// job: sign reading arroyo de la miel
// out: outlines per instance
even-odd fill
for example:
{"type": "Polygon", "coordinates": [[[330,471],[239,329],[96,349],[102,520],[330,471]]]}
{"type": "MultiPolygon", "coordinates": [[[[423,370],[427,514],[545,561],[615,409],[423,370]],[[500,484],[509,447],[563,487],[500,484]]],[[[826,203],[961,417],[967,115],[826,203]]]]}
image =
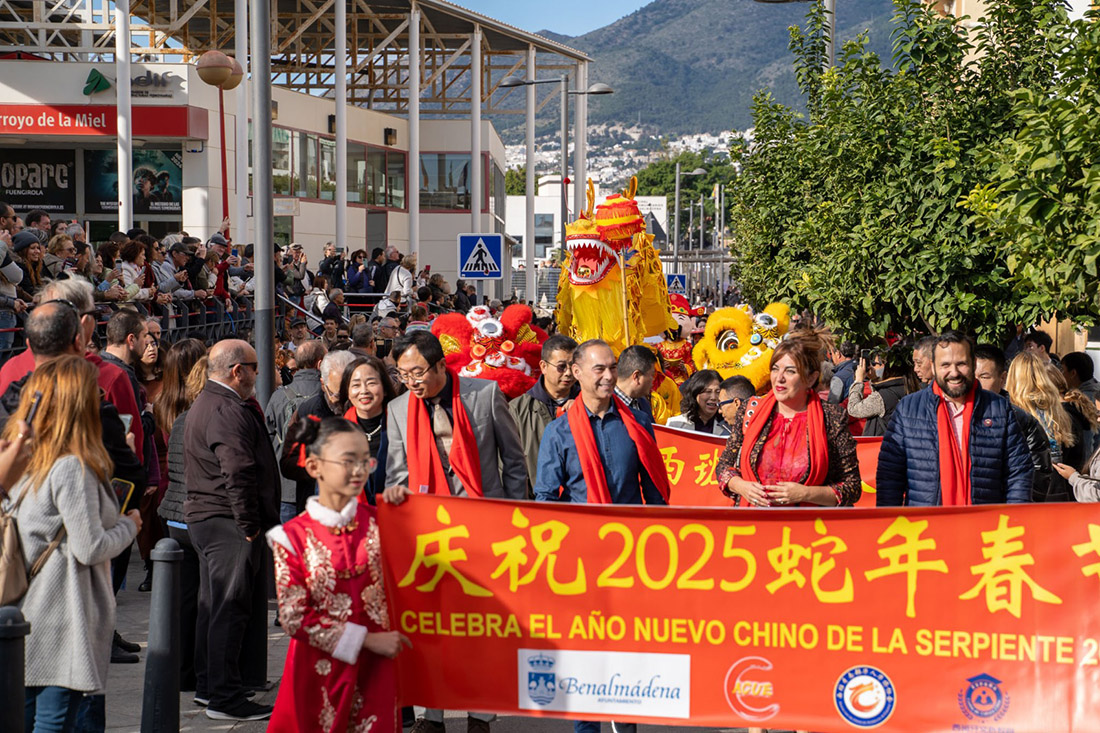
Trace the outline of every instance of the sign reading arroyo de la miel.
{"type": "Polygon", "coordinates": [[[409,636],[414,647],[397,659],[404,704],[576,719],[836,731],[879,728],[891,731],[1100,731],[1100,504],[1056,504],[912,509],[754,509],[557,505],[417,495],[401,506],[379,505],[391,626],[409,636]]]}

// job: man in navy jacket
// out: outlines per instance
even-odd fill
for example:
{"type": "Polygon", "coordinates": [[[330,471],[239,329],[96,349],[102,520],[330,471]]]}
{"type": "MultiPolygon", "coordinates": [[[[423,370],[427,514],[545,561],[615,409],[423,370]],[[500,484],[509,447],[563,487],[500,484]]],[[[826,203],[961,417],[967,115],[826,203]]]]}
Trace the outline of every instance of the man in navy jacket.
{"type": "Polygon", "coordinates": [[[877,468],[877,505],[882,506],[935,506],[953,504],[1021,503],[1031,501],[1032,467],[1026,442],[1007,399],[982,389],[975,384],[974,346],[966,336],[958,332],[946,332],[938,338],[933,348],[934,386],[907,396],[900,401],[884,437],[877,468]],[[959,501],[952,491],[954,473],[946,464],[945,443],[939,439],[943,426],[950,431],[950,440],[965,448],[962,465],[969,466],[969,501],[959,501]],[[964,416],[971,409],[968,428],[964,416]]]}

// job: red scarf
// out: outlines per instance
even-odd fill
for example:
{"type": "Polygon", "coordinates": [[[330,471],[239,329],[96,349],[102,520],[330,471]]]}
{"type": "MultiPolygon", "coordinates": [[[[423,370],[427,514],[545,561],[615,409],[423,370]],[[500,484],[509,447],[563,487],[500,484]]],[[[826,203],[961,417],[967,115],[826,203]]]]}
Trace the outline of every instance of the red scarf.
{"type": "MultiPolygon", "coordinates": [[[[823,408],[819,397],[815,391],[809,391],[807,405],[807,425],[809,456],[809,473],[804,482],[805,486],[822,486],[825,482],[829,466],[827,441],[823,408]]],[[[745,414],[743,441],[740,453],[740,470],[741,478],[747,481],[759,481],[752,460],[753,449],[758,441],[767,437],[763,433],[765,426],[776,407],[775,392],[770,390],[764,397],[751,399],[745,414]]]]}
{"type": "MultiPolygon", "coordinates": [[[[427,407],[424,401],[410,393],[409,398],[407,432],[409,487],[415,492],[427,492],[448,496],[452,493],[440,458],[427,407]]],[[[452,387],[453,442],[448,457],[451,467],[470,497],[484,497],[478,448],[469,418],[460,398],[460,379],[456,373],[448,369],[452,387]]]]}
{"type": "MultiPolygon", "coordinates": [[[[593,504],[608,504],[612,502],[606,476],[595,440],[588,411],[579,395],[568,410],[568,422],[575,441],[584,479],[588,489],[587,502],[593,504]]],[[[670,493],[667,472],[654,438],[639,424],[630,408],[619,397],[612,395],[613,403],[620,415],[630,438],[637,446],[640,462],[667,503],[670,493]]]]}
{"type": "Polygon", "coordinates": [[[976,389],[972,386],[966,398],[963,414],[962,439],[962,451],[955,437],[948,405],[938,383],[933,382],[933,390],[939,399],[937,414],[938,447],[942,506],[967,506],[971,504],[971,490],[969,441],[976,389]]]}

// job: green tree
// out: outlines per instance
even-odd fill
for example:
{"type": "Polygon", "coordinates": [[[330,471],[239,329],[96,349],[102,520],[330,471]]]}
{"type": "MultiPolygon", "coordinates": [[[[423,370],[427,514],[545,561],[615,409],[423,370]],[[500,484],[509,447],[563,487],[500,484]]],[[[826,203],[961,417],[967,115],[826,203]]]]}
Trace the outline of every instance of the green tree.
{"type": "Polygon", "coordinates": [[[1100,257],[1100,73],[1100,14],[1092,10],[1083,21],[1075,21],[1067,31],[1048,35],[1056,50],[1057,73],[1052,90],[1022,89],[1014,95],[1013,115],[1018,124],[1016,132],[993,151],[996,172],[991,183],[975,190],[966,202],[993,244],[1009,249],[1007,263],[1025,294],[1025,304],[1038,313],[1060,315],[1088,325],[1095,325],[1100,291],[1097,262],[1100,257]]]}
{"type": "Polygon", "coordinates": [[[790,29],[796,76],[807,101],[808,120],[760,92],[753,101],[754,133],[752,140],[735,145],[731,157],[744,168],[732,187],[731,209],[735,262],[733,273],[751,303],[783,300],[798,308],[810,308],[841,333],[855,339],[962,327],[992,339],[1031,313],[1009,270],[1006,250],[980,235],[975,220],[958,202],[975,188],[990,181],[995,171],[988,151],[1021,126],[1012,110],[1013,95],[1020,89],[1045,90],[1053,76],[1055,51],[1048,36],[1066,17],[1059,3],[1027,0],[990,0],[981,28],[968,34],[957,19],[937,15],[922,0],[895,0],[894,68],[885,67],[862,38],[844,45],[835,67],[825,70],[824,16],[819,3],[810,10],[807,30],[790,29]]]}
{"type": "Polygon", "coordinates": [[[505,172],[505,185],[506,195],[526,195],[526,166],[520,166],[520,167],[509,169],[505,172]]]}
{"type": "Polygon", "coordinates": [[[650,196],[665,195],[668,203],[670,238],[675,207],[675,169],[678,162],[681,167],[681,235],[685,237],[689,219],[687,209],[689,203],[696,203],[703,196],[708,236],[713,227],[714,208],[713,193],[715,185],[725,186],[735,177],[735,167],[727,155],[685,151],[676,156],[655,161],[637,172],[638,187],[637,194],[650,196]],[[697,168],[703,168],[708,172],[704,175],[688,176],[682,175],[697,168]]]}

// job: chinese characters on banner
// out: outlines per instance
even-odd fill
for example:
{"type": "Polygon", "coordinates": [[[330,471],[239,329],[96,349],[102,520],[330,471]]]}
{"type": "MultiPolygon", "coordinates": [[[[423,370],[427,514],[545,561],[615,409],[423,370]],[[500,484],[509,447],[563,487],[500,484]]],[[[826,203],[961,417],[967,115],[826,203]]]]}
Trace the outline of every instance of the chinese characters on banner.
{"type": "MultiPolygon", "coordinates": [[[[655,425],[656,442],[665,463],[671,489],[671,504],[678,506],[731,506],[732,502],[719,491],[715,470],[718,459],[726,444],[726,438],[707,434],[655,425]]],[[[875,507],[875,477],[882,438],[856,438],[857,452],[863,485],[863,493],[856,506],[875,507]]]]}
{"type": "Polygon", "coordinates": [[[414,646],[398,659],[403,702],[442,708],[570,718],[839,731],[876,727],[918,733],[934,730],[1100,731],[1100,614],[1094,613],[1100,587],[1100,504],[1059,504],[916,509],[773,509],[596,507],[414,496],[401,507],[379,506],[391,617],[414,646]]]}

